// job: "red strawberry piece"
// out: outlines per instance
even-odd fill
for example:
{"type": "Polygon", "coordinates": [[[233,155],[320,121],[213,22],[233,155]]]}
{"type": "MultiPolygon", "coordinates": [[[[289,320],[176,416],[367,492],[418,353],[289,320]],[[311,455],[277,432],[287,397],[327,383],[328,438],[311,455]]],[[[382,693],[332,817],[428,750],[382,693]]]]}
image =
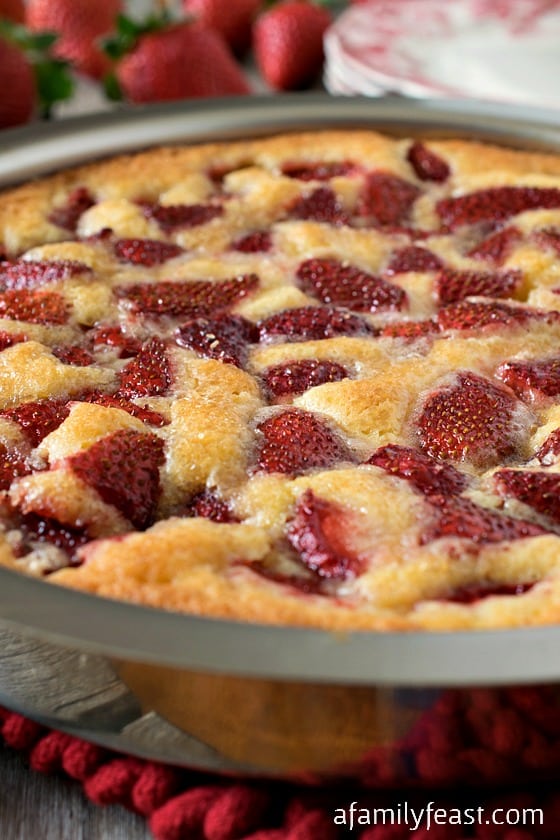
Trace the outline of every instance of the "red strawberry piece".
{"type": "Polygon", "coordinates": [[[206,358],[216,359],[242,368],[247,360],[248,352],[247,344],[259,342],[259,331],[255,324],[242,317],[228,314],[220,314],[213,317],[199,317],[182,324],[175,332],[175,339],[178,345],[192,350],[206,358]]]}
{"type": "Polygon", "coordinates": [[[450,176],[450,168],[446,161],[419,141],[415,141],[409,148],[407,154],[407,158],[418,178],[424,181],[443,182],[450,176]]]}
{"type": "Polygon", "coordinates": [[[193,498],[188,507],[189,515],[196,517],[201,517],[209,519],[213,521],[222,523],[237,522],[239,521],[232,512],[229,504],[214,493],[209,490],[204,490],[193,498]]]}
{"type": "Polygon", "coordinates": [[[4,491],[8,490],[13,480],[21,476],[29,474],[31,470],[26,464],[19,454],[13,451],[8,449],[5,445],[0,443],[0,491],[4,491]]]}
{"type": "Polygon", "coordinates": [[[187,22],[181,22],[141,36],[132,50],[119,61],[116,68],[117,79],[125,99],[135,103],[143,103],[191,98],[241,95],[250,93],[246,78],[220,34],[215,30],[187,22]]]}
{"type": "Polygon", "coordinates": [[[440,331],[437,322],[432,320],[424,320],[420,321],[405,321],[389,323],[382,329],[381,334],[384,337],[390,337],[408,339],[412,340],[425,337],[436,334],[440,331]]]}
{"type": "Polygon", "coordinates": [[[15,126],[28,122],[31,118],[35,109],[37,101],[35,79],[32,66],[21,49],[6,39],[0,37],[0,67],[3,82],[0,97],[0,128],[15,126]]]}
{"type": "Polygon", "coordinates": [[[421,537],[421,543],[425,544],[440,538],[453,537],[468,539],[477,544],[487,544],[508,541],[547,534],[545,529],[533,523],[511,517],[487,508],[481,507],[465,497],[448,497],[441,495],[428,497],[434,509],[434,520],[421,537]]]}
{"type": "Polygon", "coordinates": [[[514,306],[499,302],[465,300],[442,308],[437,314],[437,321],[442,330],[474,330],[492,326],[505,326],[509,327],[525,324],[530,320],[534,318],[550,320],[553,314],[527,308],[514,306]]]}
{"type": "Polygon", "coordinates": [[[1,0],[0,5],[0,17],[6,19],[10,20],[16,23],[23,23],[25,19],[25,6],[23,0],[1,0]]]}
{"type": "Polygon", "coordinates": [[[390,261],[385,271],[388,274],[395,274],[409,272],[427,272],[436,271],[443,268],[443,263],[438,256],[424,247],[416,246],[407,246],[392,254],[390,261]]]}
{"type": "Polygon", "coordinates": [[[161,395],[166,393],[171,383],[170,365],[167,357],[165,344],[161,339],[154,337],[145,343],[136,357],[127,364],[119,374],[120,383],[118,395],[126,398],[143,397],[161,395]]]}
{"type": "Polygon", "coordinates": [[[407,480],[424,495],[442,495],[449,496],[461,493],[466,487],[468,483],[467,477],[449,464],[444,464],[415,449],[396,445],[389,445],[379,448],[366,462],[384,470],[388,473],[407,480]]]}
{"type": "Polygon", "coordinates": [[[330,338],[341,336],[376,335],[375,330],[363,319],[343,309],[325,306],[321,307],[308,306],[306,307],[284,310],[261,321],[258,325],[260,331],[261,341],[273,340],[278,337],[285,337],[292,341],[306,341],[330,338]]]}
{"type": "Polygon", "coordinates": [[[292,178],[304,181],[310,181],[315,180],[324,181],[336,177],[345,176],[352,173],[356,170],[356,166],[352,163],[348,161],[343,161],[339,162],[287,162],[282,165],[282,174],[292,178]]]}
{"type": "Polygon", "coordinates": [[[80,452],[67,459],[70,469],[86,484],[94,488],[105,502],[116,507],[137,529],[143,529],[151,525],[160,493],[160,482],[159,469],[164,461],[164,442],[155,435],[139,433],[131,430],[123,430],[107,436],[98,441],[88,449],[80,452]]]}
{"type": "Polygon", "coordinates": [[[270,368],[263,373],[263,380],[266,391],[274,397],[281,397],[301,394],[310,388],[329,382],[339,381],[346,378],[350,375],[347,369],[339,363],[326,360],[321,361],[310,359],[284,363],[270,368]]]}
{"type": "Polygon", "coordinates": [[[455,590],[438,599],[454,603],[465,604],[472,604],[489,597],[504,596],[515,596],[524,594],[529,591],[535,586],[534,582],[529,583],[507,584],[502,584],[489,582],[483,585],[471,584],[455,590]]]}
{"type": "Polygon", "coordinates": [[[267,566],[261,561],[254,561],[246,565],[249,569],[265,579],[291,588],[306,595],[322,595],[322,580],[318,576],[306,577],[302,575],[281,573],[277,570],[267,566]]]}
{"type": "Polygon", "coordinates": [[[424,402],[418,421],[418,433],[421,447],[429,456],[457,461],[469,461],[478,466],[491,466],[514,454],[521,434],[515,417],[520,405],[510,390],[496,385],[489,380],[468,371],[458,373],[454,383],[431,393],[424,402]]]}
{"type": "Polygon", "coordinates": [[[1,411],[0,415],[12,420],[18,424],[32,447],[37,446],[43,438],[59,427],[67,417],[70,411],[68,400],[58,399],[46,399],[38,401],[26,403],[14,408],[1,411]]]}
{"type": "Polygon", "coordinates": [[[126,335],[118,325],[99,325],[93,328],[92,332],[93,348],[97,349],[104,346],[118,348],[120,358],[126,358],[134,356],[140,351],[141,345],[140,341],[130,336],[126,335]]]}
{"type": "Polygon", "coordinates": [[[20,333],[9,333],[4,331],[0,331],[0,352],[18,343],[24,342],[28,339],[24,334],[20,333]]]}
{"type": "Polygon", "coordinates": [[[27,3],[26,22],[30,29],[39,32],[49,31],[57,33],[58,37],[53,49],[55,55],[70,62],[72,66],[80,72],[99,79],[109,70],[110,64],[99,45],[100,37],[109,33],[113,30],[117,16],[122,10],[121,0],[105,0],[100,4],[93,0],[80,0],[79,5],[70,0],[31,0],[27,3]]]}
{"type": "Polygon", "coordinates": [[[94,358],[88,351],[76,345],[70,346],[56,346],[52,348],[52,354],[65,364],[80,366],[88,366],[94,363],[94,358]]]}
{"type": "Polygon", "coordinates": [[[276,90],[297,90],[309,86],[320,73],[323,61],[323,36],[332,19],[329,11],[314,4],[297,0],[284,0],[262,14],[257,19],[253,28],[253,48],[257,66],[266,82],[276,90]]]}
{"type": "Polygon", "coordinates": [[[8,262],[0,263],[0,287],[7,289],[28,289],[38,287],[50,283],[61,281],[83,273],[91,273],[91,268],[85,264],[77,261],[68,260],[50,261],[40,261],[18,260],[12,263],[8,262]]]}
{"type": "Polygon", "coordinates": [[[153,426],[160,427],[167,425],[169,421],[160,413],[139,405],[120,395],[111,395],[94,392],[87,397],[86,401],[110,408],[117,408],[125,411],[143,422],[153,426]]]}
{"type": "Polygon", "coordinates": [[[554,358],[543,361],[513,361],[505,362],[499,366],[496,372],[496,376],[512,389],[518,396],[532,401],[541,396],[555,397],[560,393],[560,358],[554,358]]]}
{"type": "Polygon", "coordinates": [[[272,246],[272,238],[269,231],[254,231],[239,238],[234,241],[231,246],[232,249],[243,253],[251,253],[266,252],[270,250],[272,246]]]}
{"type": "Polygon", "coordinates": [[[67,305],[62,295],[57,293],[35,290],[10,290],[0,294],[0,317],[10,318],[16,320],[26,321],[32,323],[58,325],[66,323],[68,316],[67,305]]]}
{"type": "Polygon", "coordinates": [[[435,207],[443,224],[452,230],[465,225],[472,225],[487,221],[492,222],[502,222],[522,212],[539,209],[554,209],[560,207],[560,189],[553,187],[540,188],[532,187],[506,186],[502,187],[493,187],[456,197],[441,199],[435,207]]]}
{"type": "Polygon", "coordinates": [[[560,228],[552,227],[548,227],[534,232],[533,231],[532,238],[539,247],[550,250],[559,255],[560,255],[560,228]]]}
{"type": "Polygon", "coordinates": [[[330,187],[319,187],[309,194],[295,199],[288,208],[289,216],[294,219],[305,220],[341,225],[348,224],[349,217],[342,204],[334,192],[330,187]]]}
{"type": "Polygon", "coordinates": [[[543,465],[547,466],[553,463],[560,454],[560,428],[553,431],[546,439],[539,449],[535,454],[535,458],[543,465]]]}
{"type": "Polygon", "coordinates": [[[298,554],[301,561],[306,567],[321,577],[329,579],[342,580],[356,577],[362,572],[363,564],[345,542],[348,532],[344,525],[344,511],[341,507],[316,496],[311,490],[307,490],[298,501],[295,515],[289,525],[287,532],[288,540],[298,554]]]}
{"type": "Polygon", "coordinates": [[[42,517],[34,513],[27,513],[21,517],[18,526],[22,533],[23,539],[29,549],[29,542],[49,543],[59,548],[68,554],[71,559],[80,547],[89,542],[91,538],[86,529],[82,527],[75,527],[61,523],[55,519],[42,517]]]}
{"type": "Polygon", "coordinates": [[[223,214],[223,207],[218,204],[169,205],[149,204],[143,204],[144,215],[149,219],[154,219],[165,233],[172,233],[178,230],[190,228],[205,224],[223,214]]]}
{"type": "Polygon", "coordinates": [[[205,26],[218,32],[236,54],[241,55],[250,47],[253,20],[262,6],[262,0],[240,0],[226,5],[220,0],[183,0],[182,4],[183,10],[188,16],[192,16],[205,26]]]}
{"type": "Polygon", "coordinates": [[[406,303],[406,294],[401,288],[351,265],[346,265],[335,259],[325,258],[321,259],[315,258],[304,261],[299,267],[296,275],[300,286],[304,292],[319,298],[323,303],[339,305],[355,311],[374,312],[381,309],[401,309],[406,303]]]}
{"type": "Polygon", "coordinates": [[[506,261],[522,238],[521,232],[516,227],[508,227],[492,234],[477,244],[468,252],[468,256],[475,259],[486,260],[500,266],[506,261]]]}
{"type": "Polygon", "coordinates": [[[325,422],[312,413],[294,408],[290,408],[273,415],[261,422],[257,428],[261,438],[257,460],[258,468],[270,473],[275,472],[296,475],[311,469],[328,468],[341,461],[353,461],[353,455],[338,435],[327,426],[325,422]]]}
{"type": "Polygon", "coordinates": [[[184,249],[178,245],[158,240],[144,239],[120,239],[115,242],[114,247],[114,253],[121,262],[150,267],[161,264],[184,253],[184,249]]]}
{"type": "Polygon", "coordinates": [[[48,218],[52,224],[75,233],[79,220],[82,214],[95,205],[96,201],[87,188],[79,187],[72,191],[68,197],[66,204],[54,208],[51,212],[48,218]]]}
{"type": "Polygon", "coordinates": [[[515,270],[500,272],[485,272],[463,271],[447,268],[440,273],[436,280],[436,290],[439,302],[445,305],[458,302],[472,296],[480,296],[498,298],[511,297],[518,290],[522,280],[522,272],[515,270]]]}
{"type": "Polygon", "coordinates": [[[419,188],[396,175],[385,172],[371,172],[366,176],[359,204],[358,211],[360,215],[368,218],[372,224],[380,226],[399,226],[409,221],[413,205],[420,194],[419,188]]]}
{"type": "Polygon", "coordinates": [[[193,317],[209,315],[227,309],[255,290],[260,282],[256,274],[250,274],[219,281],[197,280],[182,282],[165,281],[116,287],[117,296],[128,300],[134,311],[152,315],[189,316],[193,317]]]}
{"type": "Polygon", "coordinates": [[[508,469],[504,469],[495,473],[493,477],[495,487],[498,494],[506,498],[514,498],[529,506],[555,523],[560,523],[560,475],[556,474],[537,471],[523,471],[508,469]]]}
{"type": "Polygon", "coordinates": [[[92,244],[96,244],[103,243],[107,242],[112,239],[113,235],[113,229],[109,227],[105,227],[88,236],[80,237],[80,240],[92,244]]]}

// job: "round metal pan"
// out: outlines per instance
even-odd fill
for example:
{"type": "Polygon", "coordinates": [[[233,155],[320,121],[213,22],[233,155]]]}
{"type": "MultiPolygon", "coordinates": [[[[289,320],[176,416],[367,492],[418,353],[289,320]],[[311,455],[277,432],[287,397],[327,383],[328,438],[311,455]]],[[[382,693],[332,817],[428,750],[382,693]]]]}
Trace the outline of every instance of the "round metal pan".
{"type": "MultiPolygon", "coordinates": [[[[419,779],[399,757],[405,734],[427,715],[435,714],[444,696],[463,706],[480,686],[491,687],[498,697],[526,683],[544,685],[549,707],[551,684],[560,683],[560,627],[448,633],[331,633],[316,630],[240,623],[172,613],[82,594],[0,568],[0,702],[56,726],[137,754],[207,769],[304,779],[363,778],[365,755],[371,785],[382,783],[372,770],[372,745],[393,756],[400,771],[382,777],[390,783],[413,783],[419,779]],[[310,723],[301,724],[302,708],[314,709],[310,723]],[[253,697],[246,714],[241,714],[242,698],[253,697]],[[341,714],[351,723],[341,728],[341,714]]],[[[70,165],[155,145],[252,137],[308,128],[369,127],[400,135],[469,137],[525,148],[560,150],[560,117],[552,112],[473,103],[407,101],[403,99],[337,99],[322,95],[297,95],[155,106],[69,120],[59,124],[6,131],[0,139],[0,186],[11,185],[70,165]]],[[[557,764],[547,770],[546,777],[560,772],[560,753],[557,764]]]]}

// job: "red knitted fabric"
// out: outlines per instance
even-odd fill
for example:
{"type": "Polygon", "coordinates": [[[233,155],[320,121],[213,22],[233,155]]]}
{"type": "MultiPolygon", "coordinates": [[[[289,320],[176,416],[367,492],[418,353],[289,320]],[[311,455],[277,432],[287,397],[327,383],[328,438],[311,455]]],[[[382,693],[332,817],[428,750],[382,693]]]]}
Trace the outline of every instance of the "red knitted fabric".
{"type": "MultiPolygon", "coordinates": [[[[411,835],[411,825],[380,825],[364,827],[355,824],[350,835],[347,827],[334,825],[335,809],[350,808],[352,801],[371,809],[387,806],[389,795],[365,790],[288,788],[284,785],[217,779],[157,763],[116,754],[66,734],[48,730],[19,715],[0,708],[0,731],[6,745],[26,753],[32,769],[44,772],[58,772],[81,782],[86,795],[97,805],[119,804],[144,815],[156,840],[318,840],[342,840],[351,836],[357,840],[403,840],[411,835]]],[[[413,835],[418,840],[558,840],[560,824],[560,793],[541,785],[534,791],[478,795],[474,798],[486,808],[543,808],[545,824],[530,827],[485,825],[467,826],[421,826],[413,835]]],[[[497,766],[516,750],[531,751],[529,756],[538,764],[544,760],[540,753],[546,748],[550,759],[550,740],[527,739],[527,731],[520,735],[516,713],[498,719],[488,697],[481,695],[471,708],[488,715],[495,724],[484,727],[481,720],[475,721],[494,749],[471,748],[467,757],[482,775],[490,779],[497,766]]],[[[418,749],[418,770],[422,777],[440,780],[445,770],[450,770],[449,744],[437,743],[441,733],[432,732],[436,741],[429,749],[423,748],[425,738],[413,731],[406,742],[418,749]]],[[[519,709],[533,717],[531,721],[558,733],[558,722],[544,715],[528,689],[517,697],[519,709]]],[[[397,802],[415,796],[419,808],[439,797],[431,791],[423,796],[406,792],[391,794],[397,802]]],[[[449,792],[441,797],[446,808],[465,806],[464,797],[456,803],[449,792]]]]}

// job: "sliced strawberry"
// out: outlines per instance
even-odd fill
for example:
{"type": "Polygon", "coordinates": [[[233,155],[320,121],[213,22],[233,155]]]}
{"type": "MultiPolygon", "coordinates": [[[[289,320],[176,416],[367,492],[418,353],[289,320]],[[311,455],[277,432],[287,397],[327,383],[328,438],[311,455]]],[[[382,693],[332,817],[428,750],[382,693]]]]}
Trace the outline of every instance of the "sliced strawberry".
{"type": "Polygon", "coordinates": [[[248,356],[248,343],[258,343],[259,333],[257,326],[248,320],[239,316],[223,313],[212,317],[201,317],[190,320],[178,327],[175,333],[175,339],[178,345],[192,350],[203,357],[214,359],[241,367],[246,363],[248,356]]]}
{"type": "Polygon", "coordinates": [[[78,366],[88,366],[94,363],[94,358],[88,351],[76,345],[69,346],[56,346],[52,348],[51,353],[61,361],[66,364],[78,366]]]}
{"type": "Polygon", "coordinates": [[[524,471],[508,469],[503,469],[493,474],[493,479],[496,490],[499,495],[506,498],[514,498],[529,506],[555,523],[560,523],[560,475],[555,473],[535,471],[524,471]]]}
{"type": "Polygon", "coordinates": [[[403,321],[390,323],[383,327],[381,334],[384,337],[390,337],[408,339],[413,340],[419,338],[423,338],[438,333],[440,330],[436,321],[432,320],[422,320],[420,321],[403,321]]]}
{"type": "Polygon", "coordinates": [[[21,343],[27,340],[27,338],[24,334],[20,333],[9,333],[4,331],[0,331],[0,352],[18,343],[21,343]]]}
{"type": "Polygon", "coordinates": [[[63,296],[55,292],[50,292],[39,290],[9,290],[0,294],[0,318],[10,318],[14,320],[47,325],[60,325],[66,323],[69,314],[67,305],[63,296]]]}
{"type": "Polygon", "coordinates": [[[475,259],[486,260],[493,263],[498,266],[502,264],[509,258],[515,247],[522,240],[522,234],[518,229],[513,227],[507,227],[492,234],[477,244],[468,252],[468,256],[475,259]]]}
{"type": "Polygon", "coordinates": [[[274,397],[281,397],[301,394],[310,388],[329,382],[339,381],[350,376],[349,371],[342,365],[333,361],[306,359],[279,364],[267,369],[263,375],[263,380],[266,391],[274,397]]]}
{"type": "Polygon", "coordinates": [[[438,154],[427,148],[421,141],[415,141],[409,148],[407,154],[407,158],[418,178],[423,181],[444,182],[449,176],[451,171],[449,165],[438,154]]]}
{"type": "Polygon", "coordinates": [[[442,495],[449,496],[461,493],[466,487],[468,483],[467,477],[449,464],[444,464],[415,449],[397,445],[389,445],[379,448],[366,462],[376,466],[391,474],[407,480],[420,492],[425,495],[442,495]]]}
{"type": "Polygon", "coordinates": [[[333,258],[311,258],[300,264],[296,276],[303,291],[318,298],[324,303],[339,305],[355,311],[373,312],[383,309],[401,309],[406,303],[406,294],[401,288],[354,266],[345,264],[333,258]]]}
{"type": "Polygon", "coordinates": [[[452,230],[465,225],[473,225],[484,221],[502,222],[522,212],[539,209],[554,209],[560,207],[560,189],[553,187],[540,188],[536,187],[505,186],[503,187],[493,187],[466,194],[461,196],[441,199],[436,205],[436,209],[444,225],[452,230]]]}
{"type": "Polygon", "coordinates": [[[437,599],[448,602],[462,604],[472,604],[489,597],[506,596],[516,596],[524,594],[529,591],[535,586],[535,582],[528,583],[508,584],[502,584],[489,582],[482,585],[478,584],[472,584],[456,589],[437,599]]]}
{"type": "Polygon", "coordinates": [[[555,254],[560,255],[560,228],[551,226],[534,232],[533,231],[532,238],[537,245],[542,248],[553,251],[555,254]]]}
{"type": "Polygon", "coordinates": [[[26,403],[15,408],[4,410],[0,414],[18,424],[32,447],[37,446],[41,440],[61,425],[68,415],[70,410],[68,400],[58,399],[47,399],[39,401],[26,403]]]}
{"type": "Polygon", "coordinates": [[[325,306],[321,307],[308,306],[306,307],[284,310],[261,321],[258,325],[260,333],[261,341],[273,340],[278,337],[285,337],[292,341],[309,341],[343,336],[376,335],[375,330],[363,319],[343,309],[325,306]]]}
{"type": "Polygon", "coordinates": [[[549,435],[535,454],[535,458],[543,465],[547,466],[553,463],[560,454],[560,428],[557,428],[549,435]]]}
{"type": "Polygon", "coordinates": [[[0,491],[4,491],[8,490],[13,480],[21,476],[29,474],[32,471],[18,453],[8,449],[5,445],[0,443],[0,491]]]}
{"type": "Polygon", "coordinates": [[[209,519],[216,522],[224,523],[237,522],[239,521],[232,512],[229,504],[214,493],[209,490],[204,490],[193,498],[188,507],[189,515],[196,517],[201,517],[209,519]]]}
{"type": "Polygon", "coordinates": [[[78,261],[69,260],[47,261],[32,261],[23,259],[12,262],[0,262],[0,287],[7,289],[29,289],[70,278],[76,275],[93,272],[91,268],[85,264],[78,261]]]}
{"type": "Polygon", "coordinates": [[[406,224],[409,220],[414,203],[420,194],[420,190],[413,184],[393,174],[384,172],[372,172],[366,176],[358,208],[359,215],[369,218],[372,224],[380,226],[397,226],[406,224]]]}
{"type": "Polygon", "coordinates": [[[114,247],[114,253],[121,262],[150,267],[161,264],[184,253],[184,249],[178,245],[158,240],[144,239],[121,239],[115,242],[114,247]]]}
{"type": "Polygon", "coordinates": [[[272,246],[272,238],[269,231],[264,230],[262,231],[254,231],[239,238],[234,241],[231,246],[232,249],[243,253],[249,253],[268,252],[272,246]]]}
{"type": "Polygon", "coordinates": [[[445,307],[439,310],[436,317],[440,328],[444,330],[475,330],[493,326],[502,326],[511,327],[528,323],[532,318],[551,320],[554,313],[537,311],[526,307],[514,306],[501,302],[465,300],[445,307]]]}
{"type": "Polygon", "coordinates": [[[260,423],[257,428],[261,438],[257,461],[259,468],[269,473],[276,472],[295,475],[300,474],[310,469],[328,468],[341,461],[353,461],[353,455],[340,437],[315,415],[300,409],[290,408],[273,415],[260,423]]]}
{"type": "Polygon", "coordinates": [[[160,482],[159,469],[164,461],[164,445],[162,440],[153,434],[144,434],[129,430],[123,430],[107,436],[98,441],[88,449],[80,452],[67,459],[70,469],[85,483],[94,488],[105,502],[116,507],[137,529],[143,529],[151,525],[160,493],[160,482]]]}
{"type": "Polygon", "coordinates": [[[335,177],[345,176],[351,174],[356,170],[356,166],[349,161],[333,162],[299,162],[293,161],[282,164],[282,174],[292,178],[304,181],[310,181],[314,180],[325,181],[335,177]]]}
{"type": "Polygon", "coordinates": [[[31,512],[21,516],[18,526],[22,533],[24,542],[30,549],[29,542],[49,543],[64,551],[72,559],[77,550],[92,539],[84,527],[74,527],[61,523],[55,519],[43,517],[31,512]]]}
{"type": "Polygon", "coordinates": [[[189,316],[194,317],[208,315],[228,308],[255,290],[259,284],[259,279],[255,273],[218,281],[196,280],[181,282],[164,281],[153,283],[135,284],[116,288],[116,295],[130,302],[133,311],[154,315],[189,316]]]}
{"type": "Polygon", "coordinates": [[[442,271],[436,279],[436,290],[439,302],[445,305],[458,302],[472,296],[482,296],[492,298],[502,298],[511,297],[518,290],[523,278],[521,271],[513,270],[502,272],[484,272],[464,271],[448,268],[442,271]]]}
{"type": "Polygon", "coordinates": [[[161,339],[154,337],[146,342],[142,347],[138,355],[123,368],[119,375],[120,384],[118,394],[126,398],[143,397],[161,395],[166,393],[171,383],[170,363],[167,357],[165,344],[161,339]]]}
{"type": "Polygon", "coordinates": [[[146,407],[143,407],[120,395],[111,395],[94,392],[89,395],[85,401],[97,404],[105,407],[121,409],[145,423],[157,427],[161,427],[166,425],[170,422],[163,415],[146,407]]]}
{"type": "Polygon", "coordinates": [[[289,217],[294,219],[305,220],[341,225],[348,224],[349,217],[342,204],[332,189],[328,187],[320,187],[308,195],[296,198],[287,209],[289,217]]]}
{"type": "Polygon", "coordinates": [[[448,497],[440,495],[428,497],[434,509],[434,520],[421,537],[421,543],[426,544],[434,540],[449,537],[464,538],[478,544],[491,544],[547,534],[545,529],[533,523],[511,517],[487,508],[481,507],[465,497],[448,497]]]}
{"type": "Polygon", "coordinates": [[[345,539],[349,533],[344,525],[344,509],[339,506],[318,497],[311,490],[307,490],[299,499],[294,517],[290,523],[287,532],[288,540],[297,553],[302,563],[309,569],[325,579],[344,580],[358,576],[363,570],[363,563],[350,548],[345,539]]]}
{"type": "Polygon", "coordinates": [[[113,235],[113,229],[109,227],[105,227],[87,236],[79,237],[80,241],[92,244],[96,244],[103,243],[107,242],[112,239],[113,235]]]}
{"type": "Polygon", "coordinates": [[[540,396],[554,397],[560,394],[560,357],[542,361],[509,361],[502,364],[496,369],[496,376],[513,390],[519,397],[533,401],[540,396]]]}
{"type": "Polygon", "coordinates": [[[52,224],[75,233],[81,215],[93,206],[96,202],[94,198],[87,188],[79,187],[70,194],[65,205],[53,209],[48,218],[52,224]]]}
{"type": "Polygon", "coordinates": [[[222,215],[224,211],[223,207],[218,204],[169,205],[145,204],[143,208],[145,216],[149,219],[154,219],[165,233],[170,233],[183,229],[191,228],[205,224],[222,215]]]}
{"type": "Polygon", "coordinates": [[[442,260],[435,254],[426,248],[419,246],[407,246],[393,253],[385,272],[390,275],[408,272],[428,272],[440,270],[443,266],[442,260]]]}
{"type": "Polygon", "coordinates": [[[458,373],[455,383],[432,392],[425,401],[417,424],[420,443],[423,450],[432,457],[460,461],[468,461],[478,466],[491,466],[514,454],[518,444],[519,432],[515,424],[515,415],[520,405],[509,390],[469,371],[458,373]]]}
{"type": "Polygon", "coordinates": [[[99,324],[93,328],[91,334],[94,350],[104,346],[118,348],[120,358],[128,358],[137,355],[142,345],[140,341],[132,337],[125,334],[120,326],[116,325],[107,325],[99,324]]]}

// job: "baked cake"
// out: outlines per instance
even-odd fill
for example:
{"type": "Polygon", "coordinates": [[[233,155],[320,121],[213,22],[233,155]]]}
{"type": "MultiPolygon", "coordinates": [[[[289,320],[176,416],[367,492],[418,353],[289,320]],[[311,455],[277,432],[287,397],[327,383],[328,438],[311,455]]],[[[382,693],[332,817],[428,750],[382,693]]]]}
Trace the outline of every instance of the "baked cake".
{"type": "Polygon", "coordinates": [[[560,621],[560,157],[465,142],[389,138],[370,131],[328,131],[233,143],[156,149],[67,171],[5,192],[0,203],[0,409],[1,561],[9,567],[91,593],[210,616],[338,629],[445,629],[533,625],[560,621]]]}

